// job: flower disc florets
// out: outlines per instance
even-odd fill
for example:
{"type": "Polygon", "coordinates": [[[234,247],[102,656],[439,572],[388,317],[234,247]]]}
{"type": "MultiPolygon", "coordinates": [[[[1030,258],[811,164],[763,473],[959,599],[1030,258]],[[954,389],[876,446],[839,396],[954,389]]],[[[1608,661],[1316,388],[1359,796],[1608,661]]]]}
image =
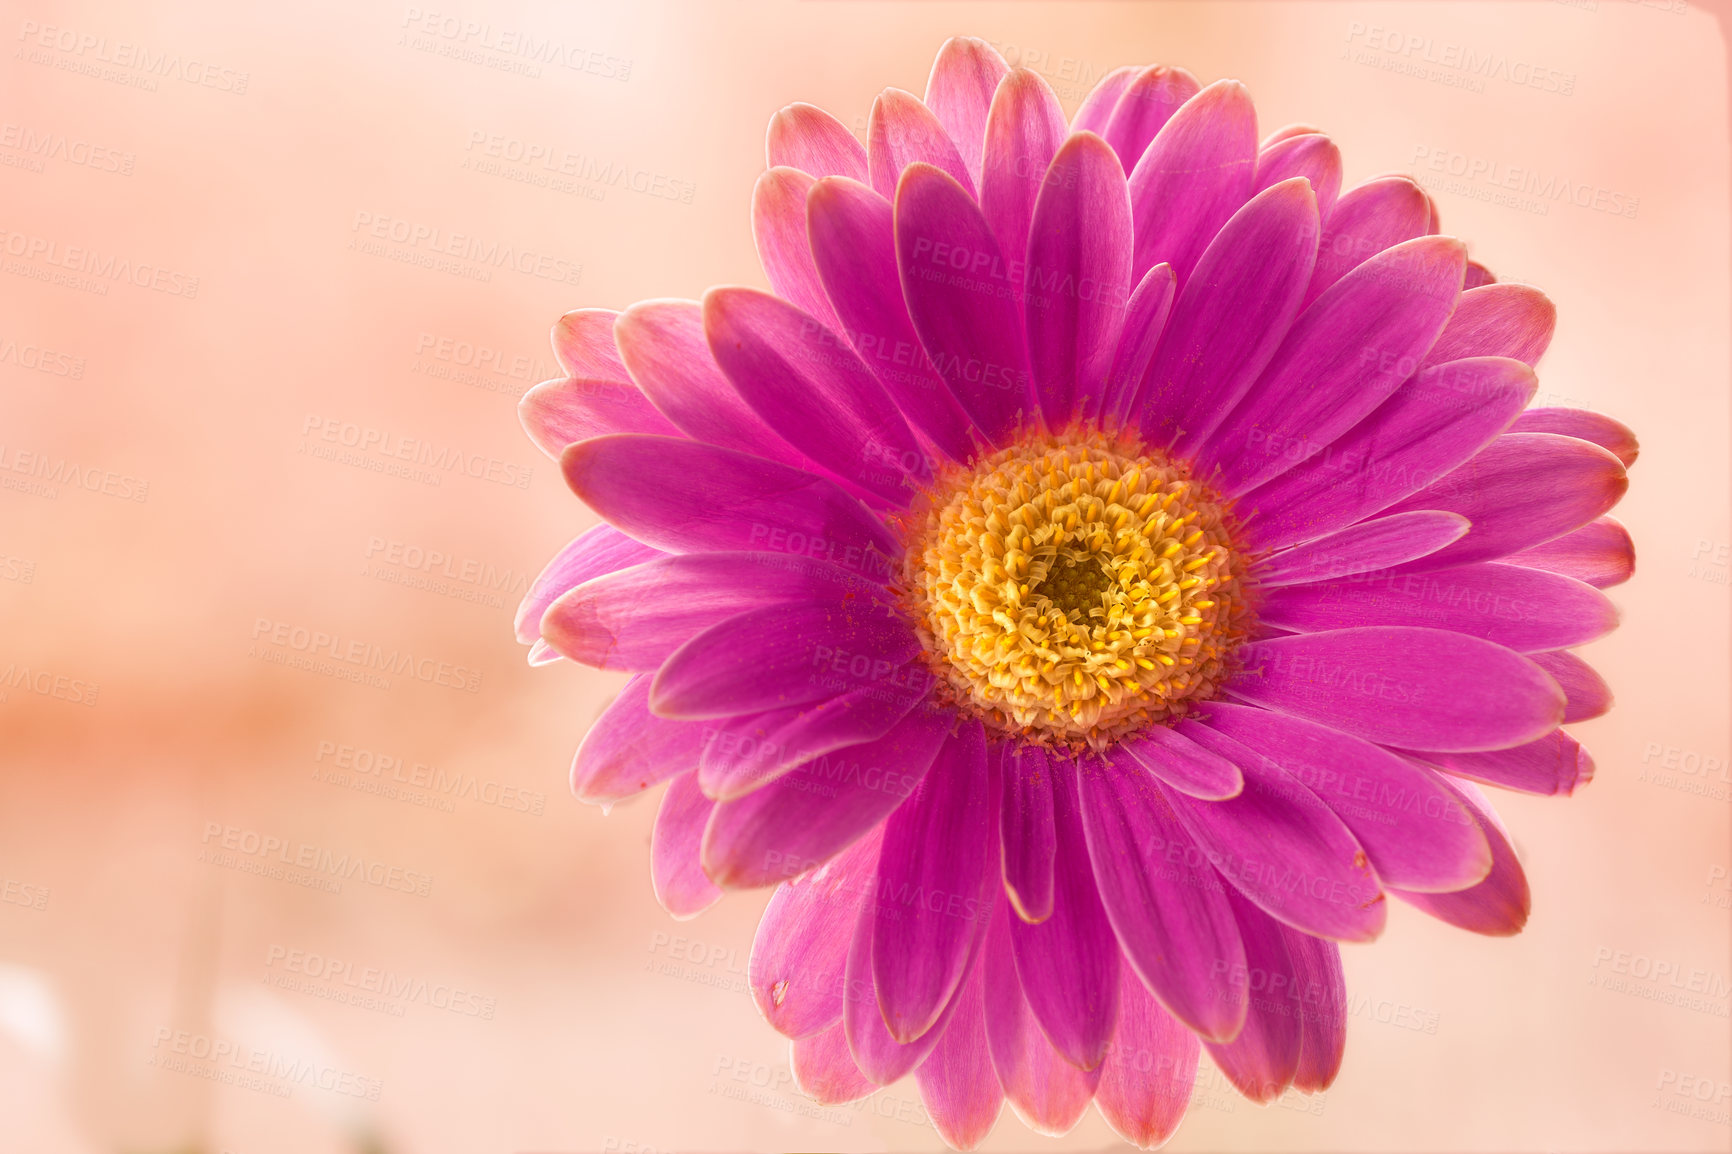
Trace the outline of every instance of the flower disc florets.
{"type": "Polygon", "coordinates": [[[1249,625],[1241,558],[1232,545],[1226,508],[1212,493],[1162,452],[1091,429],[1034,435],[940,478],[926,505],[909,522],[905,588],[928,657],[959,708],[1002,730],[1048,744],[1101,747],[1125,733],[1182,716],[1189,703],[1210,697],[1228,670],[1232,650],[1249,625]]]}

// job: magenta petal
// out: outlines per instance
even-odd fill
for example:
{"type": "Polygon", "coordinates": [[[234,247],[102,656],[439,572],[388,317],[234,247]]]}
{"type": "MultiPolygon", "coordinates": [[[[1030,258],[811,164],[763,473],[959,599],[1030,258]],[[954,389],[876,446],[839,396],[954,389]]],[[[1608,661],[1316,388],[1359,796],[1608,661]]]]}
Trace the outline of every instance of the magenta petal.
{"type": "Polygon", "coordinates": [[[648,699],[651,677],[642,674],[632,678],[592,725],[576,752],[571,772],[572,793],[581,801],[605,804],[634,795],[667,778],[695,769],[706,735],[703,726],[659,718],[649,712],[648,699]]]}
{"type": "Polygon", "coordinates": [[[662,556],[644,564],[589,580],[560,597],[543,616],[542,635],[565,657],[598,668],[637,671],[654,670],[693,635],[739,613],[769,605],[793,602],[819,602],[837,605],[857,597],[881,595],[879,587],[829,563],[777,554],[728,552],[662,556]]]}
{"type": "Polygon", "coordinates": [[[1056,844],[1053,916],[1035,925],[1015,918],[1009,929],[1016,966],[1029,1007],[1051,1043],[1067,1061],[1084,1070],[1095,1070],[1104,1055],[1116,1018],[1119,947],[1105,912],[1090,863],[1077,792],[1076,771],[1071,762],[1055,757],[1048,759],[1052,771],[1056,844]]]}
{"type": "Polygon", "coordinates": [[[554,326],[551,336],[555,359],[569,376],[610,380],[626,380],[628,374],[615,342],[614,327],[618,314],[612,309],[578,309],[564,314],[554,326]]]}
{"type": "Polygon", "coordinates": [[[1591,758],[1576,740],[1559,728],[1536,740],[1510,748],[1480,752],[1438,753],[1415,752],[1416,757],[1458,776],[1516,791],[1545,796],[1567,796],[1592,779],[1595,767],[1591,758]]]}
{"type": "Polygon", "coordinates": [[[568,378],[544,382],[527,391],[517,405],[520,422],[533,442],[556,461],[568,445],[592,437],[616,433],[640,433],[671,436],[680,436],[680,431],[660,413],[634,385],[625,380],[623,371],[620,379],[568,378]]]}
{"type": "Polygon", "coordinates": [[[851,343],[907,417],[945,454],[956,460],[968,460],[974,449],[969,419],[922,349],[904,300],[897,266],[891,203],[863,184],[841,179],[819,181],[808,200],[810,238],[818,271],[851,343]]]}
{"type": "Polygon", "coordinates": [[[526,656],[527,664],[534,668],[555,663],[562,660],[561,656],[542,640],[538,638],[531,644],[526,656]]]}
{"type": "Polygon", "coordinates": [[[711,736],[699,760],[699,781],[706,795],[718,800],[732,800],[755,790],[793,768],[837,750],[877,740],[906,715],[925,692],[923,669],[905,668],[896,675],[908,684],[874,685],[814,703],[710,722],[711,736]]]}
{"type": "Polygon", "coordinates": [[[790,167],[775,167],[761,175],[753,191],[752,210],[753,237],[764,269],[774,292],[831,330],[841,327],[825,293],[814,264],[807,228],[807,195],[815,181],[811,175],[790,167]]]}
{"type": "Polygon", "coordinates": [[[1213,482],[1220,491],[1238,494],[1290,468],[1295,460],[1319,452],[1366,416],[1413,374],[1448,318],[1458,296],[1466,248],[1454,238],[1426,237],[1391,248],[1372,257],[1340,279],[1299,316],[1269,364],[1195,458],[1204,475],[1217,471],[1213,482]]]}
{"type": "Polygon", "coordinates": [[[1179,108],[1199,92],[1202,87],[1194,76],[1182,68],[1154,65],[1142,69],[1126,87],[1114,106],[1111,116],[1099,133],[1113,150],[1126,173],[1134,170],[1150,144],[1179,108]]]}
{"type": "Polygon", "coordinates": [[[983,972],[989,1050],[996,1075],[1015,1112],[1032,1130],[1057,1137],[1073,1129],[1086,1111],[1102,1074],[1099,1067],[1086,1072],[1064,1059],[1046,1037],[1031,1010],[1015,964],[1010,936],[1013,919],[1006,902],[997,903],[984,947],[983,972]]]}
{"type": "Polygon", "coordinates": [[[1167,1013],[1145,987],[1130,965],[1120,966],[1120,1020],[1103,1066],[1095,1101],[1101,1113],[1115,1132],[1139,1148],[1154,1149],[1173,1136],[1187,1109],[1195,1080],[1200,1047],[1197,1037],[1167,1013]]]}
{"type": "Polygon", "coordinates": [[[1019,743],[1000,746],[995,752],[1000,758],[1002,787],[1001,822],[1002,871],[1006,895],[1018,917],[1027,922],[1041,922],[1052,915],[1054,896],[1054,863],[1057,843],[1053,820],[1053,781],[1048,752],[1038,745],[1019,743]]]}
{"type": "Polygon", "coordinates": [[[1156,725],[1122,741],[1107,755],[1110,762],[1120,755],[1127,757],[1165,783],[1190,796],[1209,801],[1230,799],[1243,789],[1242,774],[1232,762],[1202,747],[1170,727],[1156,725]]]}
{"type": "Polygon", "coordinates": [[[689,301],[665,300],[640,302],[623,312],[614,326],[621,353],[633,381],[665,417],[680,430],[697,440],[805,468],[808,460],[768,428],[739,395],[715,363],[705,336],[700,304],[689,301]]]}
{"type": "Polygon", "coordinates": [[[1258,151],[1263,152],[1286,140],[1299,136],[1320,134],[1322,130],[1316,126],[1305,123],[1296,123],[1286,125],[1268,134],[1261,142],[1258,151]]]}
{"type": "Polygon", "coordinates": [[[790,1061],[793,1079],[799,1089],[822,1105],[833,1106],[854,1102],[869,1096],[880,1088],[861,1073],[849,1050],[843,1025],[839,1022],[821,1032],[792,1041],[790,1061]]]}
{"type": "Polygon", "coordinates": [[[1142,71],[1137,66],[1125,65],[1114,69],[1099,80],[1084,99],[1071,121],[1070,130],[1074,132],[1091,131],[1098,135],[1103,133],[1121,95],[1142,71]]]}
{"type": "Polygon", "coordinates": [[[1450,362],[1426,369],[1403,384],[1379,408],[1326,449],[1243,497],[1237,509],[1257,545],[1272,549],[1338,531],[1392,505],[1465,462],[1504,428],[1533,394],[1537,382],[1530,367],[1505,357],[1450,362]]]}
{"type": "Polygon", "coordinates": [[[1497,278],[1487,267],[1479,262],[1470,260],[1464,278],[1464,290],[1469,290],[1497,283],[1497,278]]]}
{"type": "Polygon", "coordinates": [[[837,175],[863,182],[868,179],[866,151],[845,125],[825,111],[809,104],[796,102],[781,109],[771,120],[767,135],[767,159],[771,167],[785,166],[801,170],[816,178],[837,175]]]}
{"type": "Polygon", "coordinates": [[[1036,411],[1019,303],[1010,290],[1018,285],[979,209],[965,189],[937,168],[920,163],[908,168],[895,199],[895,235],[902,288],[916,332],[937,369],[987,439],[1002,446],[1022,427],[1035,421],[1036,411]]]}
{"type": "Polygon", "coordinates": [[[984,966],[976,959],[957,997],[955,1010],[943,1034],[929,1056],[915,1071],[918,1089],[935,1128],[946,1143],[958,1150],[973,1150],[990,1133],[1002,1109],[1004,1096],[990,1059],[985,1012],[984,966]]]}
{"type": "Polygon", "coordinates": [[[1539,408],[1527,410],[1520,414],[1509,429],[1516,433],[1549,433],[1572,437],[1591,442],[1613,453],[1626,468],[1637,459],[1639,448],[1634,432],[1621,422],[1599,413],[1574,408],[1539,408]]]}
{"type": "Polygon", "coordinates": [[[1428,356],[1427,364],[1483,356],[1511,357],[1533,366],[1550,343],[1556,319],[1556,308],[1545,295],[1533,287],[1514,283],[1466,287],[1448,324],[1428,356]]]}
{"type": "Polygon", "coordinates": [[[1011,262],[1021,262],[1027,250],[1030,224],[1048,169],[1066,136],[1064,116],[1056,96],[1039,74],[1020,68],[1011,71],[998,89],[986,127],[984,172],[980,184],[980,206],[1003,255],[1011,262]]]}
{"type": "Polygon", "coordinates": [[[1553,539],[1590,522],[1616,504],[1629,485],[1624,468],[1614,455],[1597,445],[1574,438],[1541,433],[1505,433],[1457,469],[1391,508],[1393,512],[1429,508],[1458,512],[1474,522],[1468,533],[1455,543],[1403,567],[1407,571],[1438,568],[1497,558],[1553,539]]]}
{"type": "Polygon", "coordinates": [[[749,289],[727,288],[708,291],[703,302],[705,329],[717,362],[741,395],[773,430],[836,476],[900,507],[930,476],[930,464],[911,430],[876,378],[836,333],[777,297],[749,289]]]}
{"type": "Polygon", "coordinates": [[[985,41],[970,37],[953,37],[944,44],[935,60],[926,88],[925,103],[947,132],[977,188],[981,183],[982,143],[995,93],[1008,70],[1007,64],[996,50],[985,41]]]}
{"type": "Polygon", "coordinates": [[[941,122],[922,102],[903,90],[887,87],[874,102],[868,126],[868,147],[870,183],[883,196],[894,200],[901,175],[913,163],[926,163],[938,167],[952,177],[973,198],[976,188],[972,177],[955,144],[941,122]]]}
{"type": "Polygon", "coordinates": [[[1240,1092],[1253,1101],[1266,1104],[1275,1100],[1291,1085],[1299,1065],[1302,1042],[1301,1005],[1298,999],[1298,983],[1283,927],[1238,893],[1227,894],[1244,941],[1245,966],[1233,976],[1250,988],[1245,1026],[1231,1042],[1204,1041],[1215,1063],[1240,1092]]]}
{"type": "Polygon", "coordinates": [[[1309,1094],[1329,1088],[1339,1071],[1346,1041],[1347,998],[1338,945],[1333,942],[1282,926],[1280,930],[1291,961],[1296,984],[1295,999],[1300,1016],[1301,1042],[1299,1062],[1293,1078],[1293,1088],[1309,1094]]]}
{"type": "Polygon", "coordinates": [[[1506,556],[1504,561],[1568,576],[1598,588],[1612,587],[1631,579],[1635,568],[1634,545],[1627,529],[1612,516],[1602,516],[1572,532],[1506,556]]]}
{"type": "Polygon", "coordinates": [[[915,1069],[933,1049],[943,1034],[956,1004],[955,997],[944,1007],[935,1025],[918,1038],[907,1044],[897,1042],[890,1034],[881,1013],[873,982],[872,969],[875,903],[868,901],[863,905],[852,935],[845,974],[842,1018],[850,1051],[861,1072],[870,1080],[881,1085],[888,1085],[915,1069]]]}
{"type": "Polygon", "coordinates": [[[1499,749],[1536,739],[1560,724],[1564,696],[1554,681],[1528,659],[1493,643],[1449,631],[1399,626],[1378,626],[1266,639],[1242,647],[1243,672],[1228,683],[1227,690],[1236,697],[1376,742],[1410,748],[1465,750],[1499,749]]]}
{"type": "Polygon", "coordinates": [[[818,557],[880,581],[902,549],[894,536],[857,500],[826,478],[750,455],[687,440],[630,435],[595,438],[569,447],[562,461],[563,473],[574,492],[609,522],[638,540],[670,552],[766,549],[818,557]]]}
{"type": "Polygon", "coordinates": [[[1382,177],[1361,184],[1341,195],[1331,213],[1319,245],[1315,271],[1304,298],[1307,305],[1353,268],[1388,247],[1429,234],[1430,206],[1424,190],[1408,177],[1382,177]]]}
{"type": "Polygon", "coordinates": [[[1257,567],[1258,586],[1267,589],[1325,581],[1346,576],[1369,573],[1424,556],[1462,537],[1470,526],[1469,520],[1458,514],[1426,509],[1360,522],[1302,545],[1275,553],[1257,567]]]}
{"type": "Polygon", "coordinates": [[[1170,265],[1161,264],[1149,269],[1133,292],[1127,305],[1119,342],[1108,377],[1097,400],[1091,404],[1085,397],[1080,407],[1083,416],[1097,418],[1110,428],[1129,422],[1137,394],[1163,334],[1175,295],[1175,280],[1170,265]]]}
{"type": "Polygon", "coordinates": [[[951,719],[945,714],[915,709],[879,740],[848,748],[800,766],[748,795],[718,805],[706,832],[702,851],[706,872],[719,885],[729,889],[760,886],[795,877],[821,865],[877,825],[917,787],[947,734],[951,719]]]}
{"type": "Polygon", "coordinates": [[[746,976],[755,1002],[771,1026],[790,1039],[803,1039],[840,1024],[847,953],[861,906],[874,881],[880,838],[876,831],[860,839],[834,859],[810,873],[776,886],[755,934],[746,976]]]}
{"type": "Polygon", "coordinates": [[[1329,137],[1320,133],[1291,135],[1266,146],[1259,153],[1254,193],[1294,177],[1305,177],[1311,184],[1317,196],[1320,219],[1327,221],[1339,194],[1342,180],[1342,161],[1339,149],[1329,137]]]}
{"type": "Polygon", "coordinates": [[[1295,179],[1260,193],[1233,216],[1208,246],[1191,277],[1185,279],[1141,389],[1139,420],[1143,438],[1154,446],[1183,446],[1205,440],[1271,360],[1293,321],[1314,260],[1317,226],[1315,198],[1306,182],[1295,179]]]}
{"type": "Polygon", "coordinates": [[[1112,758],[1087,764],[1081,776],[1082,802],[1089,855],[1100,898],[1127,960],[1166,1008],[1197,1033],[1216,1039],[1231,1039],[1243,1025],[1246,1009],[1245,990],[1228,979],[1245,961],[1238,930],[1218,875],[1207,864],[1202,851],[1180,825],[1160,787],[1132,763],[1112,758]]]}
{"type": "Polygon", "coordinates": [[[610,525],[602,524],[589,529],[564,547],[548,564],[531,585],[516,613],[514,628],[519,641],[530,643],[540,639],[539,625],[547,607],[570,589],[595,577],[637,565],[663,555],[660,551],[629,538],[610,525]]]}
{"type": "Polygon", "coordinates": [[[1029,353],[1037,394],[1049,427],[1061,428],[1070,420],[1080,397],[1097,398],[1106,383],[1118,345],[1130,293],[1131,217],[1123,172],[1106,144],[1091,134],[1072,135],[1053,160],[1037,202],[1029,237],[1026,312],[1029,353]]]}
{"type": "Polygon", "coordinates": [[[999,784],[988,761],[984,729],[979,721],[970,721],[945,743],[913,794],[886,822],[876,888],[871,973],[881,1015],[893,1038],[905,1044],[925,1035],[958,990],[992,905],[998,862],[988,858],[999,784]]]}
{"type": "Polygon", "coordinates": [[[1382,931],[1387,913],[1378,878],[1359,842],[1328,806],[1302,784],[1259,753],[1209,727],[1188,720],[1179,726],[1195,741],[1233,761],[1243,772],[1246,786],[1235,799],[1206,803],[1171,790],[1163,790],[1180,822],[1212,864],[1241,893],[1271,915],[1307,932],[1346,941],[1371,941],[1382,931]]]}
{"type": "Polygon", "coordinates": [[[1557,681],[1566,696],[1566,709],[1563,719],[1563,724],[1571,724],[1604,715],[1612,706],[1612,693],[1604,679],[1581,658],[1566,651],[1531,654],[1531,659],[1557,681]]]}
{"type": "Polygon", "coordinates": [[[743,612],[697,633],[670,655],[655,676],[650,697],[652,708],[659,716],[699,720],[794,706],[876,686],[893,695],[906,688],[891,679],[919,653],[919,643],[905,619],[883,603],[860,601],[852,603],[814,603],[775,605],[743,612]]]}
{"type": "Polygon", "coordinates": [[[1495,936],[1509,936],[1520,932],[1527,920],[1531,902],[1528,883],[1505,830],[1483,793],[1469,782],[1445,781],[1463,803],[1469,806],[1485,834],[1493,852],[1494,864],[1488,878],[1472,888],[1452,893],[1420,894],[1392,890],[1402,900],[1447,923],[1477,933],[1495,936]]]}
{"type": "Polygon", "coordinates": [[[1258,611],[1260,620],[1289,631],[1310,632],[1378,625],[1405,625],[1451,630],[1492,641],[1521,653],[1562,649],[1590,642],[1617,627],[1618,611],[1603,593],[1570,578],[1521,566],[1496,563],[1471,564],[1421,573],[1376,573],[1355,578],[1293,586],[1272,591],[1258,611]]]}
{"type": "Polygon", "coordinates": [[[1267,758],[1296,779],[1332,809],[1365,850],[1380,880],[1388,885],[1429,892],[1461,889],[1483,880],[1492,864],[1490,851],[1474,820],[1436,778],[1383,748],[1324,726],[1253,707],[1214,702],[1205,707],[1206,724],[1267,758]]]}
{"type": "Polygon", "coordinates": [[[699,790],[695,772],[676,777],[663,797],[654,825],[651,842],[652,883],[657,899],[675,919],[687,919],[697,915],[721,898],[723,892],[702,873],[699,855],[701,837],[714,803],[699,790]]]}
{"type": "Polygon", "coordinates": [[[1257,147],[1255,111],[1245,87],[1235,80],[1221,80],[1201,90],[1172,114],[1134,165],[1128,182],[1137,226],[1133,270],[1138,277],[1159,262],[1172,265],[1181,288],[1218,232],[1250,197],[1254,184],[1257,147]]]}

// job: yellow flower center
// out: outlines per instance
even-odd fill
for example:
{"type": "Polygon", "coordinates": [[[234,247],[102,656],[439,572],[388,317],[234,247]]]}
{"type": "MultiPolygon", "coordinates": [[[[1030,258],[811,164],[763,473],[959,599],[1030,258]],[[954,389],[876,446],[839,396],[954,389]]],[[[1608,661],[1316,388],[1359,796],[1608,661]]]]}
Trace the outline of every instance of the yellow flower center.
{"type": "Polygon", "coordinates": [[[1226,510],[1218,499],[1161,451],[1089,429],[1038,435],[940,477],[928,500],[909,517],[904,590],[930,661],[956,707],[1001,730],[1051,745],[1100,747],[1134,730],[1182,717],[1189,703],[1210,697],[1227,672],[1231,651],[1249,627],[1240,562],[1231,544],[1226,510]]]}

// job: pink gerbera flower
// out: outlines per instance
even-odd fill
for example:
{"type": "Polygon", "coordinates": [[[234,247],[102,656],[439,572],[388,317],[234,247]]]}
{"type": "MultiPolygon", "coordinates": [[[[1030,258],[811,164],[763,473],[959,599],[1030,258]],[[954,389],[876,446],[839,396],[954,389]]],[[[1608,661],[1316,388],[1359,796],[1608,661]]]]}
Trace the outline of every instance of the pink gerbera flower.
{"type": "Polygon", "coordinates": [[[1200,1047],[1254,1100],[1327,1087],[1342,1060],[1345,996],[1337,943],[1377,937],[1389,894],[1480,934],[1517,933],[1530,905],[1522,869],[1477,783],[1563,795],[1591,777],[1592,760],[1560,726],[1607,710],[1607,685],[1570,650],[1616,625],[1604,588],[1633,572],[1631,539],[1606,513],[1624,492],[1635,440],[1623,425],[1585,411],[1525,410],[1554,321],[1547,298],[1471,263],[1412,180],[1381,177],[1340,194],[1340,155],[1325,134],[1292,126],[1261,141],[1245,88],[1166,67],[1122,68],[1104,79],[1068,124],[1049,86],[974,39],[941,50],[923,101],[891,88],[874,105],[866,147],[821,110],[796,103],[773,118],[752,222],[773,295],[743,287],[564,316],[553,335],[564,378],[525,397],[524,424],[603,521],[556,556],[522,607],[517,626],[537,662],[562,658],[636,674],[582,742],[572,773],[578,797],[607,804],[669,779],[652,840],[654,890],[675,916],[693,916],[731,887],[777,886],[752,948],[749,979],[762,1013],[789,1039],[798,1083],[826,1104],[853,1100],[911,1072],[941,1136],[966,1149],[986,1136],[1006,1098],[1032,1128],[1060,1134],[1094,1101],[1115,1131],[1145,1147],[1169,1138],[1186,1108],[1200,1047]]]}

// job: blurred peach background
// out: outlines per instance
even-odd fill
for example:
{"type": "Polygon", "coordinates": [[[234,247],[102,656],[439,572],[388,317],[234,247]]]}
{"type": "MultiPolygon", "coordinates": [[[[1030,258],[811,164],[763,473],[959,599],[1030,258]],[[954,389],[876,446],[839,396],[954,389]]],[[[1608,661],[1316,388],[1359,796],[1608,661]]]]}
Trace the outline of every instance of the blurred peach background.
{"type": "MultiPolygon", "coordinates": [[[[784,1047],[743,993],[745,959],[763,894],[741,894],[689,924],[666,918],[647,884],[652,797],[604,815],[569,798],[569,754],[620,680],[566,664],[530,671],[509,627],[523,585],[591,519],[517,427],[516,396],[554,371],[546,333],[561,311],[763,282],[746,211],[770,114],[798,98],[861,128],[882,86],[919,90],[944,38],[973,33],[1048,78],[1069,110],[1113,66],[1161,60],[1249,84],[1266,129],[1303,119],[1335,135],[1353,182],[1391,170],[1418,174],[1478,260],[1555,298],[1561,324],[1541,371],[1542,401],[1601,409],[1637,427],[1644,447],[1620,515],[1639,542],[1639,575],[1613,592],[1625,625],[1588,653],[1620,695],[1616,711],[1579,728],[1600,769],[1575,799],[1499,798],[1534,883],[1535,916],[1519,939],[1476,939],[1397,906],[1383,941],[1345,950],[1352,1017],[1344,1072],[1324,1096],[1252,1108],[1206,1065],[1174,1150],[1698,1150],[1728,1145],[1728,904],[1728,136],[1725,44],[1715,17],[1682,0],[1561,0],[1531,3],[796,3],[783,0],[254,5],[8,4],[0,89],[0,1149],[56,1154],[941,1149],[910,1079],[855,1108],[817,1109],[791,1088],[784,1047]],[[348,681],[350,645],[415,655],[413,672],[348,681]],[[1491,78],[1423,63],[1450,44],[1506,60],[1491,78]],[[1587,192],[1554,201],[1499,188],[1516,169],[1587,192]],[[530,37],[559,44],[576,67],[526,64],[508,49],[530,37]],[[333,893],[287,865],[348,860],[333,893]],[[404,466],[422,448],[464,467],[404,466]]],[[[1095,1114],[1062,1141],[1033,1136],[1006,1110],[987,1150],[1096,1150],[1116,1141],[1095,1114]]]]}

